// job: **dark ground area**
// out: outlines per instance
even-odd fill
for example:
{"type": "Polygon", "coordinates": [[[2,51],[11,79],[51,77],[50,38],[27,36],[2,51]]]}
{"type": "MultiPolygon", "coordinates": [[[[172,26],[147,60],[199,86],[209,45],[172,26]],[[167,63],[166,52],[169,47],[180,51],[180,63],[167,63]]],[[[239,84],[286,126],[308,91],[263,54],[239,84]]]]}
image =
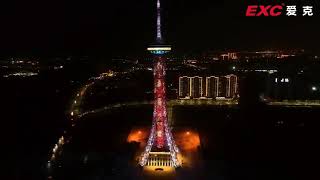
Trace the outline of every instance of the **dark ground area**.
{"type": "Polygon", "coordinates": [[[307,177],[311,179],[318,177],[316,168],[312,165],[316,163],[315,157],[316,155],[315,147],[317,120],[313,117],[317,117],[320,113],[320,109],[302,108],[267,107],[247,109],[247,110],[220,108],[211,109],[213,108],[184,107],[177,110],[178,119],[183,119],[183,125],[190,125],[197,128],[201,135],[201,149],[205,164],[204,169],[207,178],[230,179],[304,179],[307,177]]]}
{"type": "Polygon", "coordinates": [[[31,180],[44,179],[45,176],[42,169],[48,157],[48,153],[59,136],[68,125],[66,118],[66,110],[70,104],[70,98],[81,84],[90,77],[90,72],[88,65],[79,63],[78,65],[70,64],[65,65],[65,68],[61,70],[42,70],[38,76],[26,77],[22,77],[0,78],[1,87],[0,90],[1,103],[0,101],[1,109],[2,133],[7,145],[5,150],[8,151],[9,163],[11,171],[6,172],[7,179],[29,179],[31,180]],[[86,73],[83,73],[84,68],[87,68],[86,73]]]}
{"type": "Polygon", "coordinates": [[[10,127],[3,126],[4,130],[10,132],[6,137],[8,137],[11,145],[9,151],[14,152],[14,171],[13,173],[16,179],[41,179],[45,176],[41,172],[41,167],[46,160],[49,151],[55,139],[63,130],[67,123],[65,119],[65,110],[71,94],[72,85],[57,85],[57,83],[70,83],[68,82],[58,82],[52,79],[45,77],[45,80],[38,77],[33,77],[27,81],[18,79],[3,82],[8,89],[2,89],[5,97],[8,101],[2,101],[3,105],[10,110],[5,112],[1,119],[5,122],[5,124],[9,123],[10,127]],[[14,146],[14,151],[10,149],[14,146]]]}

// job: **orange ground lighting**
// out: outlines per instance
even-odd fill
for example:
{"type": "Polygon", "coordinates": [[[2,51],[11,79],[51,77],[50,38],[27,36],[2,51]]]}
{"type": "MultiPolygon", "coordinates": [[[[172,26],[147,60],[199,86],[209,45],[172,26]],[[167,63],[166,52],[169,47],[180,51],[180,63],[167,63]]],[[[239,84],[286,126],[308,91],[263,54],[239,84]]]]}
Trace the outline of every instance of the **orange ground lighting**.
{"type": "Polygon", "coordinates": [[[129,134],[127,140],[127,142],[138,142],[142,144],[146,143],[147,137],[148,139],[149,129],[147,128],[133,128],[129,134]]]}
{"type": "Polygon", "coordinates": [[[196,151],[198,147],[199,145],[200,147],[200,140],[199,135],[196,131],[192,130],[188,130],[183,129],[176,131],[174,134],[174,136],[176,143],[181,150],[184,151],[196,151]]]}
{"type": "MultiPolygon", "coordinates": [[[[175,129],[175,131],[173,131],[173,135],[177,145],[178,145],[179,149],[183,151],[196,151],[198,147],[199,145],[200,147],[200,140],[198,132],[194,130],[190,129],[182,128],[178,128],[180,129],[175,129]]],[[[134,127],[130,132],[127,138],[127,142],[139,142],[142,147],[146,143],[149,133],[149,128],[147,127],[134,127]]]]}

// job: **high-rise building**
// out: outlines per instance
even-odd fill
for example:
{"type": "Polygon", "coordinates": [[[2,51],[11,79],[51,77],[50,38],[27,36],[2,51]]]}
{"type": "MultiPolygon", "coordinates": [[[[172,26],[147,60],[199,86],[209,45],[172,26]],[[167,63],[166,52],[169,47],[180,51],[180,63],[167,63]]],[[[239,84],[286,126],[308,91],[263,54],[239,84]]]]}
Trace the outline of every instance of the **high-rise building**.
{"type": "Polygon", "coordinates": [[[194,76],[196,77],[190,77],[190,94],[191,98],[199,98],[203,96],[203,78],[198,76],[194,76]]]}
{"type": "Polygon", "coordinates": [[[204,85],[203,77],[197,76],[187,77],[189,76],[181,76],[183,77],[179,77],[179,98],[198,98],[203,97],[205,96],[205,92],[204,85]]]}
{"type": "Polygon", "coordinates": [[[205,96],[209,98],[216,98],[218,96],[219,84],[219,77],[215,76],[209,76],[211,77],[206,77],[206,91],[205,96]]]}
{"type": "Polygon", "coordinates": [[[227,80],[226,76],[221,76],[219,77],[218,88],[218,96],[216,97],[222,98],[220,97],[226,98],[227,96],[227,88],[226,90],[227,86],[227,80]]]}
{"type": "Polygon", "coordinates": [[[237,93],[237,89],[238,83],[237,84],[238,79],[237,81],[237,76],[233,74],[232,74],[225,76],[226,78],[226,96],[224,96],[228,98],[232,98],[236,97],[237,93]]]}
{"type": "Polygon", "coordinates": [[[212,99],[221,98],[233,98],[237,97],[238,91],[238,79],[236,75],[232,74],[224,76],[210,76],[206,77],[194,76],[188,77],[190,76],[185,76],[179,77],[179,98],[191,99],[204,98],[214,98],[212,99]]]}
{"type": "Polygon", "coordinates": [[[186,76],[181,76],[183,77],[179,77],[179,98],[183,98],[190,97],[190,78],[186,76]]]}

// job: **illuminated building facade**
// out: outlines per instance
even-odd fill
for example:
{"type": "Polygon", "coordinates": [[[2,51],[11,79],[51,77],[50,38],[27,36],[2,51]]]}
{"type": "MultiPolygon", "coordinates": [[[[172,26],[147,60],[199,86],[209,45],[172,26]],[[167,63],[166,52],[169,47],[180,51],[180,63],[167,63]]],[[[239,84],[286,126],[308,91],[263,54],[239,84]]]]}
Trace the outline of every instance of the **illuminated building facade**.
{"type": "Polygon", "coordinates": [[[227,87],[227,81],[226,76],[221,76],[220,78],[219,76],[218,89],[218,97],[228,97],[225,95],[227,95],[226,91],[227,87]]]}
{"type": "Polygon", "coordinates": [[[182,98],[199,98],[205,96],[205,92],[204,85],[203,77],[197,76],[190,77],[186,76],[181,76],[183,77],[179,77],[179,97],[182,98]]]}
{"type": "Polygon", "coordinates": [[[225,54],[221,54],[222,60],[237,60],[238,58],[237,53],[233,52],[229,52],[225,54]]]}
{"type": "Polygon", "coordinates": [[[190,93],[190,77],[184,76],[183,77],[179,77],[179,97],[186,97],[191,96],[190,93]]]}
{"type": "Polygon", "coordinates": [[[224,95],[228,98],[232,98],[236,97],[238,83],[238,79],[236,75],[231,74],[226,76],[225,75],[226,81],[226,95],[224,95]]]}
{"type": "Polygon", "coordinates": [[[211,98],[216,98],[218,96],[219,88],[218,89],[219,85],[219,77],[215,76],[209,76],[211,77],[206,77],[206,97],[211,98]]]}
{"type": "Polygon", "coordinates": [[[194,76],[196,77],[191,77],[190,80],[190,97],[193,98],[198,98],[203,97],[203,78],[198,76],[194,76]]]}
{"type": "Polygon", "coordinates": [[[196,99],[200,98],[203,99],[208,98],[212,99],[221,98],[233,98],[237,97],[238,91],[238,77],[233,74],[229,74],[231,75],[221,76],[207,76],[209,77],[191,76],[193,77],[185,76],[179,77],[179,98],[182,99],[196,99]]]}
{"type": "Polygon", "coordinates": [[[163,56],[167,53],[170,52],[171,48],[170,46],[163,43],[161,31],[161,13],[160,0],[157,0],[157,27],[156,44],[149,47],[148,50],[154,57],[154,67],[153,71],[154,81],[154,107],[152,125],[149,137],[144,151],[139,162],[140,166],[147,166],[157,164],[159,163],[154,162],[153,154],[161,153],[165,155],[167,154],[167,159],[170,159],[169,166],[177,167],[181,165],[180,164],[177,159],[178,149],[174,141],[168,122],[166,102],[166,94],[165,77],[166,73],[165,68],[165,64],[166,58],[163,56]]]}

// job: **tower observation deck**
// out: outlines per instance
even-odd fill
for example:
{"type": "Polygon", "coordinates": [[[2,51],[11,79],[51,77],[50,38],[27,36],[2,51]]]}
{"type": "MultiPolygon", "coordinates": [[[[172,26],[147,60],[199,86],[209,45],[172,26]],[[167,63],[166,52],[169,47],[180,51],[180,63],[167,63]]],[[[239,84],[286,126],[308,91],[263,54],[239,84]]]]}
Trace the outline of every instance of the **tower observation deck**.
{"type": "Polygon", "coordinates": [[[141,156],[139,163],[142,166],[147,166],[151,164],[158,164],[154,162],[154,154],[161,154],[162,157],[167,155],[169,157],[161,159],[167,159],[170,161],[167,163],[163,163],[170,166],[177,167],[181,165],[177,159],[177,154],[179,151],[174,141],[168,122],[166,100],[166,92],[165,77],[166,73],[165,68],[165,59],[164,55],[171,51],[171,46],[163,43],[162,33],[161,28],[161,7],[160,0],[157,0],[157,19],[156,38],[156,42],[152,45],[150,45],[147,49],[150,53],[154,55],[154,67],[153,71],[154,81],[154,107],[152,125],[149,137],[144,151],[141,156]]]}

